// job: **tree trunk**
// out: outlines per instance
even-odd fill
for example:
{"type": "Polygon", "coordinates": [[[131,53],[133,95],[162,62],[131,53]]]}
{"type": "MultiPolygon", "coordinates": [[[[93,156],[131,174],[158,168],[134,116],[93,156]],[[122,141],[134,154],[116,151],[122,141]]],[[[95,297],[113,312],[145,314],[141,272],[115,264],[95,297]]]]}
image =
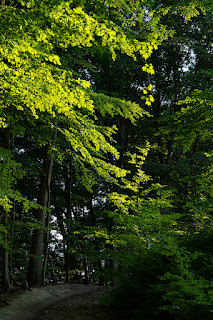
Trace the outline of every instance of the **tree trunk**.
{"type": "MultiPolygon", "coordinates": [[[[8,212],[4,210],[2,212],[2,223],[5,229],[5,231],[3,233],[3,238],[4,244],[2,248],[2,281],[1,288],[3,292],[9,292],[11,288],[9,274],[9,262],[8,243],[8,212]]],[[[4,135],[4,147],[6,150],[10,150],[11,144],[11,139],[10,130],[8,126],[5,130],[4,135]]]]}
{"type": "Polygon", "coordinates": [[[38,197],[37,203],[43,207],[43,209],[39,209],[35,210],[35,217],[40,224],[40,226],[38,229],[34,229],[32,236],[30,257],[28,273],[28,279],[29,285],[33,285],[42,284],[42,269],[43,251],[44,231],[46,211],[45,207],[48,208],[48,202],[52,171],[53,161],[53,157],[49,155],[47,150],[46,158],[44,162],[43,173],[41,180],[38,197]]]}
{"type": "Polygon", "coordinates": [[[65,179],[65,192],[66,202],[67,212],[65,213],[67,221],[67,234],[65,239],[64,237],[64,240],[66,244],[65,258],[65,262],[66,280],[65,278],[66,283],[70,283],[70,260],[71,258],[70,253],[71,245],[71,241],[70,236],[71,238],[71,233],[73,230],[71,231],[71,222],[72,218],[71,207],[71,186],[72,176],[71,169],[71,165],[69,162],[67,176],[65,179]]]}
{"type": "Polygon", "coordinates": [[[50,215],[50,187],[48,190],[48,204],[47,202],[48,211],[46,221],[46,228],[47,228],[45,237],[44,242],[44,258],[42,274],[42,284],[44,287],[45,283],[46,269],[47,265],[48,255],[48,248],[50,233],[49,233],[50,215]]]}
{"type": "Polygon", "coordinates": [[[86,258],[84,256],[83,261],[85,275],[84,284],[89,285],[89,273],[88,262],[86,258]]]}
{"type": "Polygon", "coordinates": [[[3,236],[4,241],[4,245],[2,249],[2,282],[1,286],[2,292],[9,292],[10,290],[10,286],[9,271],[9,267],[8,248],[8,236],[7,232],[8,220],[8,214],[7,212],[3,212],[2,219],[2,223],[6,229],[3,236]]]}

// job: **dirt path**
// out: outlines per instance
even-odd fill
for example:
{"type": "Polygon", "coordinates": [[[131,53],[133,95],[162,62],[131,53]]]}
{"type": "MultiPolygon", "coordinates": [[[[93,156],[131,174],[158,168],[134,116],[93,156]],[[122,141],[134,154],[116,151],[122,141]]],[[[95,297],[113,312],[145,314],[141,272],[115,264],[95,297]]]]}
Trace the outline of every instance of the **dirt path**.
{"type": "Polygon", "coordinates": [[[0,319],[3,320],[74,320],[98,320],[102,319],[107,320],[112,320],[111,313],[96,300],[102,296],[106,288],[97,286],[88,286],[80,284],[74,284],[70,285],[64,284],[59,284],[57,285],[50,285],[43,287],[33,288],[32,292],[28,291],[23,292],[20,294],[11,295],[8,301],[10,305],[0,308],[0,319]]]}

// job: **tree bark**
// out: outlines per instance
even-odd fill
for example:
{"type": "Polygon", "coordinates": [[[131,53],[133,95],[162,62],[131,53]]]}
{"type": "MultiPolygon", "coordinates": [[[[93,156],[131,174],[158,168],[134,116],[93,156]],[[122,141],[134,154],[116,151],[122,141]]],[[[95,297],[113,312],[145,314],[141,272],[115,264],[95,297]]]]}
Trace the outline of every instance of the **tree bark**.
{"type": "Polygon", "coordinates": [[[46,228],[47,228],[45,237],[44,242],[44,259],[42,273],[42,284],[44,287],[45,283],[46,269],[47,265],[48,255],[48,248],[50,233],[49,233],[50,215],[50,187],[48,190],[48,200],[47,205],[48,211],[46,221],[46,228]]]}
{"type": "Polygon", "coordinates": [[[70,253],[71,245],[71,238],[70,240],[71,234],[71,222],[72,218],[71,207],[71,186],[72,176],[71,169],[71,165],[69,162],[68,167],[67,176],[65,179],[65,192],[66,202],[67,212],[65,213],[67,221],[67,234],[65,238],[64,239],[64,243],[66,244],[65,259],[65,267],[66,277],[65,279],[66,283],[70,283],[70,263],[71,257],[70,253]]]}
{"type": "Polygon", "coordinates": [[[42,270],[43,250],[44,232],[46,212],[46,208],[48,208],[48,202],[50,186],[52,173],[53,161],[53,157],[49,155],[47,149],[47,153],[43,168],[43,176],[42,174],[37,203],[45,208],[35,210],[35,217],[40,224],[39,228],[33,230],[31,245],[30,259],[29,263],[28,276],[28,281],[30,286],[36,285],[38,284],[42,284],[42,270]]]}
{"type": "Polygon", "coordinates": [[[8,220],[8,214],[7,212],[3,212],[2,221],[3,224],[6,229],[3,236],[4,240],[4,245],[2,249],[2,281],[1,286],[2,292],[8,292],[10,291],[10,287],[9,270],[9,266],[8,247],[8,236],[7,232],[8,220]]]}
{"type": "Polygon", "coordinates": [[[88,261],[84,256],[83,261],[85,275],[84,284],[89,285],[89,270],[88,265],[88,261]]]}
{"type": "MultiPolygon", "coordinates": [[[[2,248],[2,281],[1,288],[3,292],[9,292],[11,288],[10,280],[9,275],[9,261],[8,242],[8,212],[4,210],[2,210],[2,223],[5,229],[3,236],[4,244],[2,248]]],[[[4,135],[4,147],[6,150],[10,150],[11,144],[11,136],[9,127],[8,126],[5,130],[4,135]]]]}

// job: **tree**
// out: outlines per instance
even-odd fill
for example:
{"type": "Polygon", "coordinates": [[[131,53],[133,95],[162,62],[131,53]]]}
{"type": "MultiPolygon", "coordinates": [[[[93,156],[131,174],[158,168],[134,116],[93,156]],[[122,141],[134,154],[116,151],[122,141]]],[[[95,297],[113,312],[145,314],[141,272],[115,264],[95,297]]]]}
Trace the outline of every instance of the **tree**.
{"type": "MultiPolygon", "coordinates": [[[[90,83],[73,76],[72,69],[67,67],[66,58],[68,48],[88,48],[92,53],[95,44],[99,48],[107,48],[115,60],[117,50],[134,58],[138,51],[146,59],[152,51],[167,35],[166,30],[161,38],[157,36],[147,43],[132,38],[131,34],[126,35],[123,28],[123,18],[125,11],[118,18],[115,12],[117,5],[112,2],[105,6],[98,3],[93,15],[87,13],[87,6],[81,3],[46,1],[33,1],[26,3],[22,1],[17,1],[1,7],[1,28],[3,32],[1,36],[1,67],[1,126],[18,135],[23,135],[27,128],[26,124],[33,127],[38,126],[40,122],[48,134],[42,142],[42,133],[39,134],[40,143],[46,150],[47,156],[43,163],[49,163],[44,169],[44,178],[41,182],[41,191],[36,203],[46,208],[48,194],[51,178],[51,170],[53,157],[60,153],[60,139],[57,139],[56,147],[50,132],[55,130],[55,119],[58,119],[58,132],[68,143],[67,147],[73,150],[72,156],[77,165],[86,174],[84,163],[86,162],[95,168],[99,174],[108,179],[114,175],[114,182],[116,177],[123,176],[126,172],[108,164],[102,159],[102,154],[109,152],[118,157],[116,149],[108,141],[116,129],[104,128],[95,124],[93,116],[94,108],[90,93],[90,83]],[[112,11],[115,15],[111,21],[108,13],[107,20],[103,18],[103,11],[108,12],[112,11]]],[[[41,229],[32,234],[37,234],[32,253],[36,255],[35,262],[31,258],[30,270],[37,269],[37,265],[31,266],[41,259],[43,237],[41,229]]],[[[142,109],[138,106],[132,104],[131,117],[142,115],[142,109]]],[[[40,213],[35,215],[43,227],[46,209],[37,209],[40,213]]],[[[34,284],[39,281],[41,272],[40,270],[37,277],[33,271],[30,282],[34,284]]],[[[139,12],[144,10],[139,5],[139,12]]],[[[89,66],[85,63],[84,70],[89,66]]],[[[122,112],[121,109],[114,112],[122,112]]]]}

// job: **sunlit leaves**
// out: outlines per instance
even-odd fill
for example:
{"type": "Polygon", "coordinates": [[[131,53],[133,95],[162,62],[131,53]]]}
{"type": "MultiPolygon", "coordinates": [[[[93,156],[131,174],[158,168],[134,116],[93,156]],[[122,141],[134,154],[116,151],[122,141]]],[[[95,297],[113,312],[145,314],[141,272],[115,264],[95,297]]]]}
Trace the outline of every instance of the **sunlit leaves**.
{"type": "Polygon", "coordinates": [[[142,70],[152,75],[156,73],[155,72],[152,64],[148,64],[146,63],[142,68],[142,70]]]}
{"type": "Polygon", "coordinates": [[[107,114],[111,115],[112,117],[116,115],[121,115],[128,119],[134,124],[138,118],[140,118],[144,116],[150,116],[148,112],[143,109],[140,105],[133,102],[129,101],[122,100],[114,97],[110,97],[103,94],[94,94],[93,92],[92,97],[95,107],[101,114],[103,117],[106,113],[107,114]]]}

